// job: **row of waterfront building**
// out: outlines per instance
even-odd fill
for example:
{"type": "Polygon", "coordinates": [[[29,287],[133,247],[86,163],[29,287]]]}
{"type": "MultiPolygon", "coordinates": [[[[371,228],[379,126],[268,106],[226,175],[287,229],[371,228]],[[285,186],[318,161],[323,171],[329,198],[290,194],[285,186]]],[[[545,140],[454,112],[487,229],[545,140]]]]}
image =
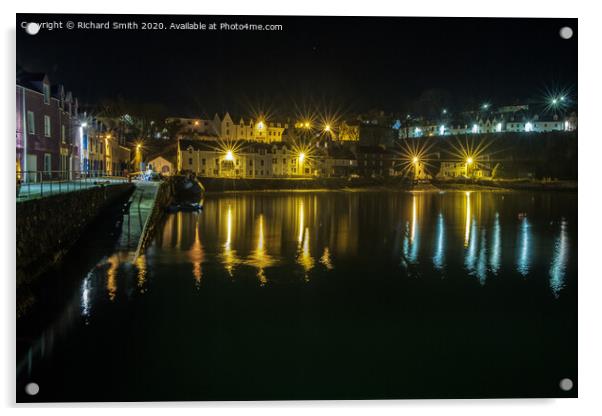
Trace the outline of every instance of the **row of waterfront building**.
{"type": "Polygon", "coordinates": [[[408,163],[407,156],[402,155],[399,150],[379,145],[367,146],[325,142],[303,147],[284,142],[263,143],[259,142],[237,141],[226,144],[207,140],[189,139],[179,139],[177,149],[177,157],[175,169],[164,157],[156,158],[150,162],[157,172],[165,174],[175,171],[194,174],[200,177],[231,178],[251,179],[256,178],[329,177],[351,177],[356,176],[376,178],[406,176],[415,179],[425,179],[435,176],[444,178],[465,177],[490,177],[493,168],[487,159],[483,157],[480,162],[470,166],[464,161],[439,161],[437,172],[433,172],[434,163],[428,169],[423,161],[417,160],[413,163],[408,163]]]}
{"type": "Polygon", "coordinates": [[[197,118],[173,118],[168,120],[179,124],[176,170],[195,173],[200,176],[215,177],[258,178],[307,176],[336,177],[356,175],[366,177],[383,177],[409,175],[421,179],[433,176],[453,178],[462,176],[479,177],[491,177],[496,165],[484,159],[470,166],[464,161],[438,160],[435,169],[418,161],[408,170],[397,145],[399,140],[436,136],[463,136],[507,133],[530,134],[574,131],[577,127],[576,113],[562,115],[558,113],[542,116],[529,112],[529,105],[503,107],[485,112],[467,112],[454,117],[443,113],[441,120],[434,122],[421,118],[406,117],[404,122],[381,113],[371,116],[360,116],[353,120],[318,124],[309,120],[266,121],[260,117],[253,119],[234,117],[227,113],[209,119],[197,118]],[[294,143],[311,143],[311,147],[302,148],[294,143]]]}
{"type": "Polygon", "coordinates": [[[128,168],[130,161],[130,149],[126,147],[124,141],[101,121],[90,116],[81,109],[77,98],[62,85],[52,85],[47,75],[28,73],[18,70],[16,88],[16,163],[17,179],[24,181],[36,181],[54,179],[72,179],[83,176],[122,175],[128,168]]]}
{"type": "MultiPolygon", "coordinates": [[[[537,112],[526,104],[451,115],[445,112],[435,121],[421,117],[397,117],[380,112],[363,114],[351,119],[290,119],[274,120],[263,116],[241,117],[227,113],[209,118],[191,118],[173,117],[165,120],[165,125],[174,124],[178,130],[166,136],[167,129],[163,130],[163,136],[178,140],[176,153],[154,161],[162,173],[178,171],[190,171],[202,176],[254,178],[259,177],[329,176],[393,176],[401,174],[397,144],[399,140],[433,136],[513,133],[526,134],[572,131],[577,129],[576,113],[537,112]],[[311,147],[301,148],[295,143],[311,143],[311,147]]],[[[90,116],[89,112],[83,111],[77,98],[62,85],[52,84],[46,74],[33,74],[18,70],[17,76],[16,97],[16,161],[17,177],[22,180],[60,179],[71,178],[75,175],[122,175],[128,171],[138,171],[143,158],[140,151],[131,152],[121,131],[111,119],[90,116]]],[[[463,163],[441,161],[438,175],[459,176],[464,175],[487,176],[491,169],[484,164],[469,171],[463,163]]],[[[416,178],[429,175],[419,162],[415,168],[416,178]]]]}

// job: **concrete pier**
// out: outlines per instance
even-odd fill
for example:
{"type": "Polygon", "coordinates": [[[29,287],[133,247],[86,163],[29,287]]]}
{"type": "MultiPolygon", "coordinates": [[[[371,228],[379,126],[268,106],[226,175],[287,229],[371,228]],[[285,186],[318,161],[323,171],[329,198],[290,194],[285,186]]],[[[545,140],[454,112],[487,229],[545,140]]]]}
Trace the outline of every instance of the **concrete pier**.
{"type": "Polygon", "coordinates": [[[141,253],[152,235],[156,222],[160,220],[166,206],[171,201],[172,195],[171,186],[169,182],[136,182],[134,191],[130,197],[123,219],[121,233],[116,248],[120,251],[127,252],[128,261],[134,262],[141,253]]]}

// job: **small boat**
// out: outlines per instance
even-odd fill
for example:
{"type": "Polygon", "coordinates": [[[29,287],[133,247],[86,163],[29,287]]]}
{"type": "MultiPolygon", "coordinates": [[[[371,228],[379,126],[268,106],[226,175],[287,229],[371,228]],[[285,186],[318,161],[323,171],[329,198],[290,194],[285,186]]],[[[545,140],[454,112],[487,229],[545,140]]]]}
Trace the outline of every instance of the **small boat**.
{"type": "Polygon", "coordinates": [[[203,208],[202,203],[201,203],[182,202],[184,203],[177,203],[169,205],[166,209],[166,211],[171,213],[180,212],[197,212],[202,210],[203,208]]]}
{"type": "Polygon", "coordinates": [[[195,177],[192,175],[178,175],[173,177],[174,182],[174,186],[175,196],[178,201],[189,202],[196,202],[201,200],[205,191],[205,189],[201,182],[195,177]]]}

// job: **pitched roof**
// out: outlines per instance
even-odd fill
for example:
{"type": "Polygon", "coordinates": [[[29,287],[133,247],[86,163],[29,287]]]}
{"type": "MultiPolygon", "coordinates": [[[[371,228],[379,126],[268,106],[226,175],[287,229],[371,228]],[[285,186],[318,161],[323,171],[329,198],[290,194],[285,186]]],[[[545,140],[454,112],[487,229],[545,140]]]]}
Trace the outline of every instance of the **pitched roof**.
{"type": "Polygon", "coordinates": [[[16,80],[18,85],[22,86],[29,89],[40,92],[43,92],[43,85],[44,81],[49,82],[47,75],[43,73],[31,73],[24,71],[20,71],[17,75],[16,80]]]}

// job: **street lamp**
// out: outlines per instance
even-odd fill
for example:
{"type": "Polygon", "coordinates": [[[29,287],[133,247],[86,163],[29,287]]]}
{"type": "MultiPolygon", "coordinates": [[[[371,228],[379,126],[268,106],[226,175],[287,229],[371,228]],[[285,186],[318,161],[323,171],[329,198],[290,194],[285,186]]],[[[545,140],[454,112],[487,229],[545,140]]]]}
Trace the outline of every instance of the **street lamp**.
{"type": "Polygon", "coordinates": [[[490,104],[488,103],[484,103],[482,106],[483,110],[487,110],[489,108],[490,104]]]}
{"type": "Polygon", "coordinates": [[[332,127],[328,124],[327,123],[324,127],[324,131],[326,132],[330,132],[331,128],[332,127]]]}
{"type": "Polygon", "coordinates": [[[302,151],[299,155],[299,162],[302,163],[303,163],[303,162],[305,158],[305,153],[303,152],[302,151]]]}
{"type": "Polygon", "coordinates": [[[233,153],[232,150],[228,150],[226,153],[225,158],[223,158],[227,161],[233,161],[234,159],[233,153]]]}
{"type": "Polygon", "coordinates": [[[474,161],[472,157],[469,156],[466,160],[466,175],[468,178],[469,174],[469,166],[473,164],[474,161]]]}

